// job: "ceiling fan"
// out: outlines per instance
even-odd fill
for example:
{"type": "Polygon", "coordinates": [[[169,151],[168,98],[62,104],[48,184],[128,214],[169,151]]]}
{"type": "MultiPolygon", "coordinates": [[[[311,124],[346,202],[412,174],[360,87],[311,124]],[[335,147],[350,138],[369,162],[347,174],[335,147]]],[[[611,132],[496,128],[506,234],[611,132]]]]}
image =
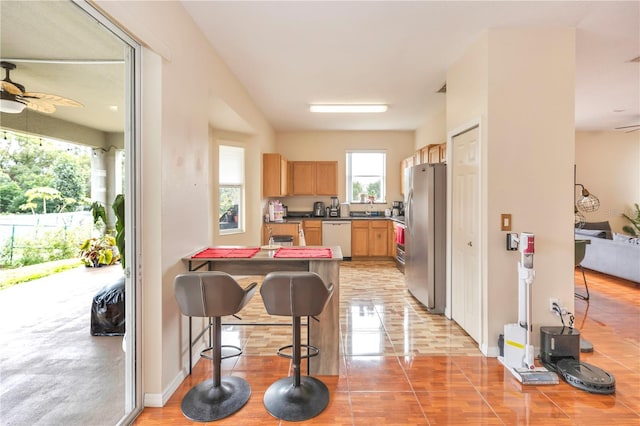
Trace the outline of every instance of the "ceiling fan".
{"type": "Polygon", "coordinates": [[[640,124],[636,124],[638,125],[633,125],[617,127],[616,126],[615,130],[622,130],[629,129],[631,130],[626,130],[625,133],[628,133],[640,130],[640,124]]]}
{"type": "Polygon", "coordinates": [[[10,71],[16,68],[15,64],[9,62],[1,61],[0,67],[5,70],[5,78],[1,80],[0,101],[0,111],[8,113],[20,113],[26,107],[39,112],[46,113],[51,113],[55,112],[57,106],[82,107],[83,105],[76,101],[52,94],[33,92],[25,92],[25,87],[19,83],[13,82],[10,78],[10,71]]]}

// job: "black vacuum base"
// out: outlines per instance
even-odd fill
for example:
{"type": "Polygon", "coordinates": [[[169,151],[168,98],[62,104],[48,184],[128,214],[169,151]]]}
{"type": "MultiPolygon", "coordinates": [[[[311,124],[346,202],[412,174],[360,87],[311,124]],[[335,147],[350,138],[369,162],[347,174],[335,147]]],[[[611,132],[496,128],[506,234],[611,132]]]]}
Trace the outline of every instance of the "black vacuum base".
{"type": "Polygon", "coordinates": [[[182,401],[181,408],[184,416],[193,421],[208,422],[224,418],[234,413],[244,406],[249,399],[251,392],[249,384],[243,379],[239,377],[229,376],[222,377],[220,386],[216,387],[214,385],[213,379],[209,379],[200,383],[191,389],[185,396],[182,401]]]}
{"type": "Polygon", "coordinates": [[[585,391],[600,394],[611,394],[615,392],[615,379],[612,375],[596,366],[574,359],[566,358],[557,362],[556,367],[557,370],[568,384],[585,391]]]}
{"type": "Polygon", "coordinates": [[[268,412],[275,417],[287,421],[303,421],[314,417],[321,413],[327,406],[329,401],[329,391],[326,385],[318,379],[308,376],[302,376],[300,379],[300,386],[295,387],[293,383],[293,377],[289,377],[278,380],[269,387],[265,393],[264,398],[264,405],[268,412]]]}

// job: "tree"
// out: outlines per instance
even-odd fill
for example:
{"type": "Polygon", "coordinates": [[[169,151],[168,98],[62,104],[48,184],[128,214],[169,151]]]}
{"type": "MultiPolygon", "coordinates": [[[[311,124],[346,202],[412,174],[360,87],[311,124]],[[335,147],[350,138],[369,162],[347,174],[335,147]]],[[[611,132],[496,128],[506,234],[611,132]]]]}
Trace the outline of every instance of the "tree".
{"type": "Polygon", "coordinates": [[[368,195],[374,195],[376,200],[379,200],[381,196],[381,192],[380,188],[381,184],[380,180],[377,181],[369,184],[368,183],[367,190],[368,195]]]}
{"type": "Polygon", "coordinates": [[[81,200],[85,198],[86,192],[86,181],[83,177],[77,164],[69,159],[61,156],[56,159],[53,169],[55,174],[54,181],[54,186],[60,193],[61,197],[60,202],[56,202],[59,211],[63,211],[68,206],[74,205],[63,201],[70,199],[74,200],[81,200]]]}
{"type": "MultiPolygon", "coordinates": [[[[0,171],[0,213],[5,212],[11,211],[12,207],[13,200],[22,195],[22,191],[16,182],[15,182],[4,172],[0,171]]],[[[21,205],[24,201],[20,203],[21,205]]]]}
{"type": "MultiPolygon", "coordinates": [[[[88,151],[70,144],[64,144],[8,132],[11,137],[4,140],[0,148],[0,213],[19,213],[25,210],[31,210],[34,199],[29,200],[25,193],[32,188],[44,187],[56,189],[60,192],[60,198],[56,198],[46,201],[47,207],[46,212],[71,210],[79,204],[87,205],[86,200],[90,192],[91,159],[88,151]]],[[[35,208],[39,211],[40,199],[35,208]]]]}
{"type": "Polygon", "coordinates": [[[40,199],[42,202],[42,208],[43,214],[47,214],[47,200],[63,200],[59,191],[53,188],[47,187],[38,187],[27,190],[25,194],[27,197],[27,203],[33,212],[33,207],[32,207],[34,200],[40,199]]]}
{"type": "Polygon", "coordinates": [[[352,187],[352,198],[353,200],[357,200],[359,197],[362,192],[363,194],[363,189],[362,184],[358,181],[354,181],[352,187]]]}

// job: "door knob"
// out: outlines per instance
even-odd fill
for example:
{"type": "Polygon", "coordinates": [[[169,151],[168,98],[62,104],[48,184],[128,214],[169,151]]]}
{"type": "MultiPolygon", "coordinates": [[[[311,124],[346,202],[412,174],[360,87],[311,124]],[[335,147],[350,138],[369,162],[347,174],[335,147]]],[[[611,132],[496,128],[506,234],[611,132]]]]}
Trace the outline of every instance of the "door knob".
{"type": "Polygon", "coordinates": [[[466,244],[470,247],[472,247],[472,242],[470,241],[466,244]]]}

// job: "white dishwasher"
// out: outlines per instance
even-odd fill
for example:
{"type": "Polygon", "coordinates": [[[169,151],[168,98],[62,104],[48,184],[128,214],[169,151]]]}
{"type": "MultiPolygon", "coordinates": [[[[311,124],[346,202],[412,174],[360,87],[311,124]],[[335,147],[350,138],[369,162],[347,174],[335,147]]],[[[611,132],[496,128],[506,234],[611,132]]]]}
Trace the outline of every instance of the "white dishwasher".
{"type": "Polygon", "coordinates": [[[324,220],[322,223],[322,242],[323,246],[340,246],[344,258],[348,260],[351,259],[351,221],[347,220],[324,220]]]}

